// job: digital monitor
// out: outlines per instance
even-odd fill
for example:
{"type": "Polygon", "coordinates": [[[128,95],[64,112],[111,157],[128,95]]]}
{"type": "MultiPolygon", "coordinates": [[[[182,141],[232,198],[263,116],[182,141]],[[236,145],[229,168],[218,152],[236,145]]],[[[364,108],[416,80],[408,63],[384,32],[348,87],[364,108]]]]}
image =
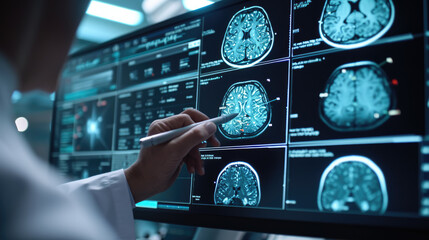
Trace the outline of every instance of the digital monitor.
{"type": "Polygon", "coordinates": [[[203,9],[183,15],[71,55],[64,68],[56,97],[52,131],[51,162],[64,174],[76,180],[129,166],[136,160],[140,148],[139,139],[145,136],[152,121],[178,114],[189,108],[199,109],[211,118],[230,113],[239,113],[236,118],[219,126],[216,135],[222,146],[199,149],[207,173],[202,176],[190,174],[183,168],[176,181],[168,190],[136,204],[135,217],[157,221],[223,228],[334,237],[423,236],[429,234],[429,145],[427,141],[429,113],[427,63],[429,45],[426,36],[428,20],[426,1],[409,2],[396,0],[299,0],[289,1],[260,0],[238,1],[232,0],[217,3],[203,9]]]}

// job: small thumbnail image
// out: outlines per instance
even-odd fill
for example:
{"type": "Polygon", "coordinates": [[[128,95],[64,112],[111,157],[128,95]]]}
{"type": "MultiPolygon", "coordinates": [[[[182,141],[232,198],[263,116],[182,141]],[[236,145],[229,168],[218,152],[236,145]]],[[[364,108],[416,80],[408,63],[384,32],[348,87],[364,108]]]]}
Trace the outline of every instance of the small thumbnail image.
{"type": "Polygon", "coordinates": [[[382,38],[386,38],[399,35],[421,33],[423,30],[423,6],[421,1],[410,4],[403,1],[391,0],[349,1],[327,0],[315,1],[295,0],[293,7],[294,25],[292,50],[294,56],[307,53],[334,48],[339,49],[352,49],[364,47],[382,38]]]}
{"type": "Polygon", "coordinates": [[[419,206],[419,177],[417,173],[419,161],[419,143],[398,143],[380,144],[304,147],[290,147],[288,154],[288,163],[286,205],[287,210],[298,210],[362,214],[387,214],[397,212],[418,212],[419,206]]]}
{"type": "Polygon", "coordinates": [[[289,61],[268,65],[258,66],[238,71],[231,71],[205,77],[200,80],[200,88],[198,109],[210,117],[213,117],[235,113],[239,115],[227,123],[219,125],[217,136],[223,145],[245,145],[279,143],[285,143],[285,136],[287,93],[288,73],[289,61]]]}
{"type": "Polygon", "coordinates": [[[287,57],[289,57],[290,21],[290,1],[283,1],[281,5],[286,7],[278,7],[277,3],[265,0],[249,1],[244,3],[231,6],[215,12],[207,14],[204,19],[202,62],[201,67],[202,73],[210,72],[228,68],[235,68],[239,69],[251,67],[263,61],[287,57]]]}
{"type": "Polygon", "coordinates": [[[284,158],[285,148],[262,148],[258,149],[233,149],[213,151],[201,151],[203,161],[206,172],[203,176],[196,175],[194,181],[192,197],[192,203],[197,204],[212,205],[234,207],[275,208],[282,208],[283,194],[284,170],[284,158]]]}
{"type": "Polygon", "coordinates": [[[114,116],[115,97],[109,97],[107,98],[100,98],[75,104],[75,127],[73,137],[74,141],[74,151],[91,151],[112,150],[112,141],[114,121],[114,116]]]}
{"type": "Polygon", "coordinates": [[[379,136],[413,134],[423,134],[424,128],[424,91],[422,87],[424,84],[423,45],[421,40],[416,40],[369,47],[362,49],[345,51],[295,59],[292,65],[291,99],[290,106],[291,107],[289,136],[290,142],[379,136]]]}

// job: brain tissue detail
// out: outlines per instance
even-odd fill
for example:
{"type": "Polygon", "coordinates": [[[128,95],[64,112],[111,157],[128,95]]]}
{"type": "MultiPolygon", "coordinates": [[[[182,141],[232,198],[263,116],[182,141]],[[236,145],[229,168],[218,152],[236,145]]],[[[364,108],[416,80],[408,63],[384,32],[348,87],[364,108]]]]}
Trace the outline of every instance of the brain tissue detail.
{"type": "Polygon", "coordinates": [[[217,205],[252,206],[258,206],[260,202],[261,196],[259,177],[254,168],[248,163],[238,161],[240,162],[233,162],[229,164],[219,173],[216,184],[214,195],[214,203],[217,205]]]}
{"type": "Polygon", "coordinates": [[[221,50],[221,54],[223,61],[232,67],[239,68],[243,68],[253,66],[265,58],[270,52],[274,42],[274,35],[272,27],[267,14],[263,8],[258,6],[255,6],[243,9],[235,14],[230,21],[229,25],[227,27],[222,44],[221,50]]]}
{"type": "Polygon", "coordinates": [[[390,87],[386,73],[374,62],[367,61],[357,62],[358,63],[345,64],[334,70],[329,79],[324,93],[320,95],[321,99],[319,109],[321,119],[331,128],[337,131],[355,131],[370,130],[379,126],[389,118],[389,110],[394,107],[396,101],[390,87]]]}
{"type": "Polygon", "coordinates": [[[375,41],[384,35],[391,27],[393,23],[395,14],[395,9],[392,0],[326,0],[325,4],[319,24],[319,32],[322,39],[328,44],[334,47],[341,48],[356,48],[365,46],[375,41]]]}
{"type": "Polygon", "coordinates": [[[219,130],[222,135],[229,139],[245,139],[257,137],[267,128],[271,120],[271,107],[269,103],[267,94],[263,86],[257,80],[251,80],[249,81],[239,82],[232,85],[225,94],[220,108],[219,115],[238,113],[238,116],[232,120],[219,126],[219,130]]]}
{"type": "Polygon", "coordinates": [[[388,203],[388,198],[386,185],[384,176],[381,170],[374,162],[367,158],[362,156],[347,156],[336,159],[328,166],[323,173],[321,179],[318,194],[318,207],[320,211],[343,212],[353,212],[374,213],[383,214],[386,210],[388,203]]]}

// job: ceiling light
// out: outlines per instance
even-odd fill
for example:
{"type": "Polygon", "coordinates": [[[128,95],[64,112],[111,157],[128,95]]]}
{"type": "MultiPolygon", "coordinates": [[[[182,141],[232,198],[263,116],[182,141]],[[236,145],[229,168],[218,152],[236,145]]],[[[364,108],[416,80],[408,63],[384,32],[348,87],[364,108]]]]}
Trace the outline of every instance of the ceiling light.
{"type": "Polygon", "coordinates": [[[22,117],[18,117],[15,121],[16,126],[18,131],[21,132],[23,132],[27,130],[29,125],[28,120],[26,118],[22,117]]]}
{"type": "Polygon", "coordinates": [[[143,13],[133,10],[102,2],[93,0],[89,5],[88,10],[87,8],[86,14],[97,17],[117,22],[128,25],[134,26],[138,25],[143,22],[143,13]]]}
{"type": "Polygon", "coordinates": [[[162,6],[167,0],[144,0],[142,3],[142,7],[145,13],[150,14],[154,12],[162,6]]]}
{"type": "Polygon", "coordinates": [[[183,9],[182,5],[180,1],[172,1],[170,2],[164,6],[163,6],[161,11],[157,11],[156,14],[152,14],[151,19],[154,23],[163,21],[177,15],[179,12],[180,14],[181,9],[183,9]]]}
{"type": "Polygon", "coordinates": [[[183,6],[188,10],[192,11],[209,5],[213,3],[213,1],[207,0],[182,0],[183,6]]]}

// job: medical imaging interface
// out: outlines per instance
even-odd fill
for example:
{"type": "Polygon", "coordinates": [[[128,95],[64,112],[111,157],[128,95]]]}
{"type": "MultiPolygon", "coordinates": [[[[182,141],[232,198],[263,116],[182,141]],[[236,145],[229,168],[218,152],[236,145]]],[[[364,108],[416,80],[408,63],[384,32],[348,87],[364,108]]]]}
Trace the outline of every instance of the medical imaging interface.
{"type": "MultiPolygon", "coordinates": [[[[143,29],[95,47],[73,54],[65,65],[56,97],[51,148],[51,161],[64,175],[74,179],[83,179],[102,173],[127,168],[137,160],[140,149],[139,139],[147,135],[151,123],[155,120],[172,116],[190,108],[198,109],[211,118],[238,112],[237,118],[218,126],[216,137],[222,142],[220,147],[209,146],[199,149],[206,173],[202,176],[190,174],[184,165],[172,186],[166,191],[136,204],[136,211],[150,211],[205,214],[262,219],[314,221],[340,223],[335,217],[341,213],[342,224],[373,217],[420,219],[429,216],[429,146],[427,142],[429,109],[429,84],[425,83],[427,65],[425,48],[423,0],[412,4],[396,0],[293,0],[280,3],[270,0],[233,1],[216,5],[210,11],[183,16],[147,29],[143,29]],[[306,218],[310,212],[315,218],[306,218]]],[[[378,225],[389,224],[379,221],[378,225]]]]}

